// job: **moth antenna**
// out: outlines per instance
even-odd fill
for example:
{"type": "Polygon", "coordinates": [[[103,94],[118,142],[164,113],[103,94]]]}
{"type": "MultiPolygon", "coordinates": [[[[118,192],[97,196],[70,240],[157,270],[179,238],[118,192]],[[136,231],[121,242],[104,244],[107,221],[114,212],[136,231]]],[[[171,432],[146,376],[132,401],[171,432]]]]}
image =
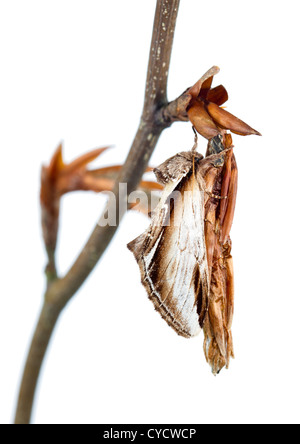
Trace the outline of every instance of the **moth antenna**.
{"type": "Polygon", "coordinates": [[[191,150],[191,151],[193,154],[193,158],[192,175],[194,178],[195,174],[195,153],[198,146],[198,135],[194,126],[192,126],[192,129],[194,133],[194,144],[191,150]]]}
{"type": "Polygon", "coordinates": [[[195,152],[198,146],[198,135],[194,126],[192,126],[192,129],[194,133],[194,144],[191,151],[194,152],[195,152]]]}
{"type": "Polygon", "coordinates": [[[194,179],[195,175],[195,156],[193,155],[192,170],[192,176],[194,179]]]}

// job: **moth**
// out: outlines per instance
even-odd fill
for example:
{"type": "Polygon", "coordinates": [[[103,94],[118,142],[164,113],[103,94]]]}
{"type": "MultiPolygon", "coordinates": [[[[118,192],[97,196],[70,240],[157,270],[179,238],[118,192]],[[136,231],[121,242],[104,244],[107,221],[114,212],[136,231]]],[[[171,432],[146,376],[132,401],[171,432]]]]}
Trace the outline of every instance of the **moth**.
{"type": "Polygon", "coordinates": [[[204,352],[214,374],[219,373],[222,368],[229,365],[230,357],[234,357],[231,330],[233,311],[233,270],[231,252],[231,243],[229,235],[233,217],[237,190],[237,168],[230,135],[224,132],[209,140],[205,158],[196,151],[196,143],[191,151],[179,153],[167,160],[154,170],[157,179],[164,187],[160,201],[152,215],[150,225],[145,232],[128,244],[128,248],[133,252],[140,269],[142,283],[146,289],[148,296],[161,316],[178,334],[187,338],[196,336],[203,327],[204,335],[204,352]]]}

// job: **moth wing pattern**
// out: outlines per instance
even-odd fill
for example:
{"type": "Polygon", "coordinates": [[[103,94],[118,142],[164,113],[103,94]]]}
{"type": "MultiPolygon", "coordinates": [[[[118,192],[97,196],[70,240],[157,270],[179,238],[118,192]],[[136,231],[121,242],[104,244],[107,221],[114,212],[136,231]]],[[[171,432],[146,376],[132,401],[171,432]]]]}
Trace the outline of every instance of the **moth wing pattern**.
{"type": "MultiPolygon", "coordinates": [[[[209,296],[209,279],[204,232],[204,195],[201,182],[195,178],[194,169],[195,153],[180,153],[162,164],[155,172],[159,180],[166,184],[159,204],[154,213],[149,227],[144,233],[128,244],[128,248],[132,251],[138,263],[140,269],[142,282],[156,309],[171,327],[180,335],[186,337],[196,336],[199,332],[206,314],[209,296]]],[[[201,161],[202,156],[196,154],[201,161]]]]}
{"type": "Polygon", "coordinates": [[[187,152],[181,152],[172,157],[168,159],[159,166],[153,170],[155,174],[157,179],[161,184],[165,185],[173,181],[176,184],[190,172],[192,168],[194,160],[200,160],[204,157],[200,154],[189,151],[187,152]]]}

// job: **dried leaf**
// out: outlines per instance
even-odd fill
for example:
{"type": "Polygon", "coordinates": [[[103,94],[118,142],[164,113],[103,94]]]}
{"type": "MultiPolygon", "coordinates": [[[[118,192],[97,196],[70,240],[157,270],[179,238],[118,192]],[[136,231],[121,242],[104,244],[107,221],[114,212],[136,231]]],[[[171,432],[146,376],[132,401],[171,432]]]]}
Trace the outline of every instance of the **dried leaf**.
{"type": "MultiPolygon", "coordinates": [[[[112,190],[122,167],[122,165],[114,165],[107,167],[90,170],[86,169],[88,165],[110,147],[105,147],[99,148],[84,154],[68,164],[64,164],[62,153],[62,144],[60,144],[56,150],[50,162],[49,166],[42,166],[40,199],[42,211],[42,227],[44,240],[48,254],[53,256],[56,247],[60,206],[60,199],[64,194],[75,191],[86,191],[103,192],[112,190]]],[[[161,191],[162,186],[158,184],[150,181],[143,181],[141,185],[145,192],[150,194],[151,190],[161,191]]],[[[146,207],[141,204],[133,208],[148,214],[150,207],[146,207]]],[[[146,172],[152,171],[152,167],[148,167],[146,172]]]]}
{"type": "Polygon", "coordinates": [[[209,114],[215,123],[221,128],[229,130],[234,133],[240,135],[250,135],[252,134],[257,135],[261,135],[260,133],[252,128],[247,124],[233,115],[227,111],[221,108],[216,104],[211,102],[206,105],[206,109],[209,114]]]}
{"type": "Polygon", "coordinates": [[[219,106],[223,105],[228,99],[228,94],[226,90],[223,85],[220,85],[208,91],[206,98],[206,99],[208,102],[212,102],[219,106]]]}
{"type": "Polygon", "coordinates": [[[220,71],[219,67],[215,66],[214,66],[208,70],[191,88],[189,88],[188,92],[193,98],[197,98],[199,95],[203,84],[205,84],[205,88],[206,90],[209,84],[211,85],[213,77],[220,71]]]}
{"type": "Polygon", "coordinates": [[[111,148],[110,146],[106,146],[106,147],[99,148],[84,154],[79,157],[70,163],[65,165],[63,169],[63,174],[66,175],[71,175],[81,170],[81,169],[85,169],[86,166],[93,161],[109,148],[111,148]]]}
{"type": "Polygon", "coordinates": [[[191,122],[199,134],[200,134],[207,139],[210,139],[220,134],[220,130],[215,124],[213,120],[207,112],[205,106],[203,102],[197,100],[192,102],[192,104],[188,110],[188,116],[191,122]]]}
{"type": "Polygon", "coordinates": [[[203,76],[199,80],[194,86],[186,91],[192,97],[186,109],[189,119],[197,131],[201,135],[209,140],[219,134],[224,135],[224,130],[228,130],[240,135],[252,135],[250,134],[260,135],[260,133],[252,128],[247,124],[220,107],[228,100],[228,95],[226,90],[223,85],[211,88],[213,76],[219,72],[219,68],[213,67],[203,76]]]}

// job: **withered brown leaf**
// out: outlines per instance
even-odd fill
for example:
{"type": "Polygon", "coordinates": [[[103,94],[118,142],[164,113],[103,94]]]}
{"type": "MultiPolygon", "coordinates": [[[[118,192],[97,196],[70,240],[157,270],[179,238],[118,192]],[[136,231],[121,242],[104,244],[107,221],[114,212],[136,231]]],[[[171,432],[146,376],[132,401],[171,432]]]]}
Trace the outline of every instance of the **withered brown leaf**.
{"type": "Polygon", "coordinates": [[[211,89],[213,78],[219,71],[219,67],[214,66],[203,75],[192,87],[187,90],[186,94],[190,96],[190,100],[187,109],[187,114],[189,119],[199,134],[209,140],[220,134],[224,134],[224,130],[229,130],[234,133],[240,135],[252,135],[250,134],[260,135],[260,133],[238,118],[221,107],[228,99],[228,94],[223,84],[211,89]]]}
{"type": "MultiPolygon", "coordinates": [[[[96,149],[85,153],[69,163],[65,163],[63,159],[63,148],[61,143],[55,151],[48,166],[42,166],[40,198],[42,213],[42,223],[43,235],[47,251],[52,255],[56,248],[61,197],[66,194],[76,191],[83,191],[106,192],[112,190],[120,172],[122,165],[115,165],[94,169],[88,169],[89,164],[111,147],[108,146],[96,149]]],[[[161,191],[162,186],[155,182],[143,180],[139,185],[139,189],[150,196],[151,191],[161,191]]],[[[146,214],[150,211],[150,207],[143,206],[143,201],[138,205],[132,205],[131,208],[142,212],[146,214]]],[[[152,167],[147,167],[146,172],[152,171],[152,167]]],[[[159,195],[156,195],[157,200],[159,195]]]]}
{"type": "Polygon", "coordinates": [[[205,234],[210,280],[210,295],[208,312],[203,325],[204,337],[204,350],[206,358],[211,367],[214,374],[218,374],[225,365],[228,369],[230,358],[234,356],[231,328],[234,308],[234,296],[233,263],[231,253],[231,241],[229,235],[233,219],[237,188],[237,167],[232,148],[231,136],[227,134],[223,138],[219,136],[209,142],[207,154],[208,158],[225,148],[223,165],[218,177],[212,176],[210,171],[205,177],[206,186],[213,181],[213,197],[207,201],[205,209],[205,234]]]}

